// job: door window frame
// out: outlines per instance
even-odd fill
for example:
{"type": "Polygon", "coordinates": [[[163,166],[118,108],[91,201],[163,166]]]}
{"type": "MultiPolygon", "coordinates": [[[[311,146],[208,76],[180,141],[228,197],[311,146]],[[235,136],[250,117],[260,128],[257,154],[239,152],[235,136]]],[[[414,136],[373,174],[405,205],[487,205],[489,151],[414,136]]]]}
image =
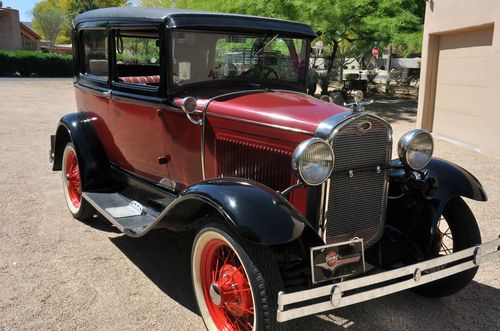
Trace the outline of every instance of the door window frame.
{"type": "Polygon", "coordinates": [[[128,96],[137,95],[149,97],[161,97],[164,89],[164,72],[165,60],[163,55],[164,47],[163,37],[161,32],[161,28],[156,24],[151,24],[147,25],[143,24],[113,24],[108,26],[110,61],[110,85],[113,92],[117,92],[122,96],[128,96]],[[115,31],[118,30],[131,30],[135,31],[142,30],[155,30],[158,32],[159,48],[159,54],[158,52],[160,71],[159,75],[160,77],[160,82],[159,86],[152,86],[136,84],[132,84],[124,82],[117,81],[116,66],[116,54],[115,31]]]}

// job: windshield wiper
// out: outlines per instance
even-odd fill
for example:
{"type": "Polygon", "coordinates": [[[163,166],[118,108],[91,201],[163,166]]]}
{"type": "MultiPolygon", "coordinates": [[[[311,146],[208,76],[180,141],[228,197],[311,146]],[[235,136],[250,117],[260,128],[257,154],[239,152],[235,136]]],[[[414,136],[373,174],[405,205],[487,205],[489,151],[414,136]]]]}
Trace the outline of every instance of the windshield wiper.
{"type": "Polygon", "coordinates": [[[258,54],[263,50],[271,43],[280,35],[278,34],[276,34],[273,38],[257,51],[252,55],[254,56],[258,54]]]}

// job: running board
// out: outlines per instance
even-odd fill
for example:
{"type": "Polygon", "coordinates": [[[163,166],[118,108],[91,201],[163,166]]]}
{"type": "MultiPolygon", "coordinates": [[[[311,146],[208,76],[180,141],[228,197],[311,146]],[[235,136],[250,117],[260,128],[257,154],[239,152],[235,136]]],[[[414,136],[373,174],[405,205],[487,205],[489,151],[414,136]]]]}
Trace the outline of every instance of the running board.
{"type": "Polygon", "coordinates": [[[164,198],[159,201],[154,200],[149,202],[151,205],[162,206],[160,210],[140,203],[125,196],[118,192],[83,192],[82,196],[87,201],[104,217],[114,225],[122,232],[133,237],[138,237],[146,233],[153,226],[163,210],[167,207],[173,199],[164,198]]]}

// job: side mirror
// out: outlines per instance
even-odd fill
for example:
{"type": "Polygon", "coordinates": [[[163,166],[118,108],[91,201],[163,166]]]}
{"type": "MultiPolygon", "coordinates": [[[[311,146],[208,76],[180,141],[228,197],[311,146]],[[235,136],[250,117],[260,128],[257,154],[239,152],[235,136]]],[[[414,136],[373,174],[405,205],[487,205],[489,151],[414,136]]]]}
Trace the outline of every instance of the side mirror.
{"type": "Polygon", "coordinates": [[[197,100],[193,97],[188,96],[183,99],[181,103],[181,108],[186,115],[189,120],[194,124],[198,125],[202,125],[204,121],[200,120],[196,120],[191,117],[192,114],[196,112],[197,106],[197,100]]]}

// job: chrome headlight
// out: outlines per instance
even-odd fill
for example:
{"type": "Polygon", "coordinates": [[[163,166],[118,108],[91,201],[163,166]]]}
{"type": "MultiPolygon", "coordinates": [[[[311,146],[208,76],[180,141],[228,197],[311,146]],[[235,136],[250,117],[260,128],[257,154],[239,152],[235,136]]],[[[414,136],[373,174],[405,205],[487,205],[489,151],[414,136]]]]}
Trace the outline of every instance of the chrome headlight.
{"type": "Polygon", "coordinates": [[[299,179],[307,185],[314,186],[320,185],[329,178],[333,169],[334,156],[332,148],[325,140],[318,138],[311,138],[299,144],[294,151],[292,157],[292,167],[295,174],[299,179]]]}
{"type": "Polygon", "coordinates": [[[400,159],[405,165],[414,170],[419,170],[425,167],[432,158],[433,150],[433,139],[430,133],[421,129],[416,129],[411,131],[410,131],[401,137],[398,144],[398,152],[400,159]]]}

